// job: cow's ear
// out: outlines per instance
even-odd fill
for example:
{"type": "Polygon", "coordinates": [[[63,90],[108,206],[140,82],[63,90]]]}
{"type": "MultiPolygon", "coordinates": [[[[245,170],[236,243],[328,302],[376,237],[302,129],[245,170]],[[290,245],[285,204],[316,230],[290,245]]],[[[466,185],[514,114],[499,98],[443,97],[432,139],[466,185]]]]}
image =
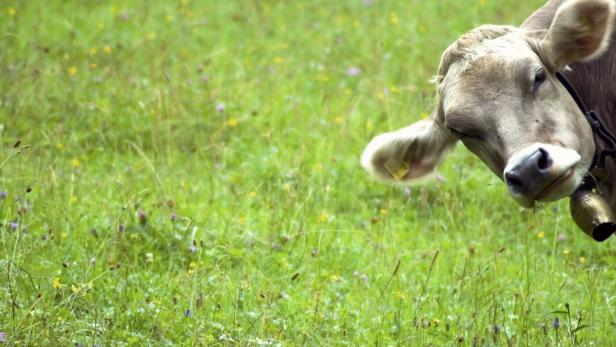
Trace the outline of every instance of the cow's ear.
{"type": "Polygon", "coordinates": [[[431,120],[422,120],[410,126],[396,131],[378,135],[368,144],[361,157],[362,166],[377,179],[391,183],[407,185],[418,179],[426,176],[432,173],[438,165],[447,149],[453,145],[457,139],[451,132],[431,120]]]}
{"type": "Polygon", "coordinates": [[[562,5],[557,12],[547,32],[540,45],[540,53],[545,63],[554,70],[559,70],[572,63],[585,61],[597,57],[607,49],[611,35],[615,11],[614,0],[569,0],[562,5]]]}

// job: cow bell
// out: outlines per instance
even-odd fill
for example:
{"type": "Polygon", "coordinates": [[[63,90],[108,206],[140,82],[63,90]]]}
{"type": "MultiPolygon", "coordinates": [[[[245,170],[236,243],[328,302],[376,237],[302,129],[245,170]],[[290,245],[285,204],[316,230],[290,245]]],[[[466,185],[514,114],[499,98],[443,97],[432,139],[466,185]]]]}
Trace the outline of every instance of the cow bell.
{"type": "Polygon", "coordinates": [[[616,230],[616,219],[610,207],[604,198],[598,193],[592,190],[579,189],[570,197],[570,209],[572,217],[577,225],[588,235],[598,242],[606,241],[616,230]]]}

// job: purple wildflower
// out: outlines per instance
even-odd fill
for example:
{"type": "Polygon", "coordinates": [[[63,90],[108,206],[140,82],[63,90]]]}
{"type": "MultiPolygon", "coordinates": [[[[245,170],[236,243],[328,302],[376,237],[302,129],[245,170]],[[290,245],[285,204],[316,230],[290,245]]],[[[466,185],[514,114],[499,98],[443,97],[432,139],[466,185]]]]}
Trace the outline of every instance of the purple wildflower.
{"type": "Polygon", "coordinates": [[[216,106],[216,111],[219,113],[223,113],[225,110],[225,105],[222,103],[218,103],[216,106]]]}
{"type": "Polygon", "coordinates": [[[373,0],[363,0],[363,5],[365,6],[369,6],[373,5],[373,0]]]}
{"type": "Polygon", "coordinates": [[[359,67],[353,66],[354,67],[349,67],[346,72],[347,76],[351,76],[352,77],[357,76],[361,73],[361,69],[359,67]]]}
{"type": "Polygon", "coordinates": [[[9,194],[5,191],[0,191],[0,200],[6,199],[6,198],[8,195],[9,194]]]}
{"type": "Polygon", "coordinates": [[[557,318],[556,317],[553,321],[553,325],[552,323],[553,328],[558,329],[560,328],[560,320],[557,318]]]}
{"type": "Polygon", "coordinates": [[[2,332],[0,332],[0,343],[2,343],[6,342],[6,333],[2,332]]]}
{"type": "Polygon", "coordinates": [[[12,231],[16,231],[16,230],[18,227],[19,226],[17,222],[10,222],[10,227],[12,231]]]}
{"type": "Polygon", "coordinates": [[[171,215],[171,221],[174,222],[176,221],[177,217],[176,211],[175,213],[174,211],[171,215]]]}
{"type": "Polygon", "coordinates": [[[123,224],[119,224],[118,230],[121,234],[122,233],[125,231],[125,225],[123,224]]]}
{"type": "Polygon", "coordinates": [[[557,241],[561,242],[565,240],[565,236],[564,233],[562,233],[558,235],[557,240],[557,241]]]}
{"type": "Polygon", "coordinates": [[[185,310],[184,315],[187,319],[188,318],[192,317],[193,314],[191,310],[190,309],[186,309],[188,310],[185,310]]]}

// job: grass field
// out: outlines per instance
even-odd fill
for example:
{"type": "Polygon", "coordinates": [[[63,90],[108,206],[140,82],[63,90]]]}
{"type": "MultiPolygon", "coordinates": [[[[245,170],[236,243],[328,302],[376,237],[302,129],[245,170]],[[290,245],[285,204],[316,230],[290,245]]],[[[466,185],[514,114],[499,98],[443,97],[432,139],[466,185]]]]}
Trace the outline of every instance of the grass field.
{"type": "Polygon", "coordinates": [[[429,83],[444,48],[465,31],[484,22],[518,24],[543,1],[378,0],[318,1],[24,1],[4,1],[0,1],[0,345],[81,346],[143,345],[358,346],[608,346],[616,344],[616,247],[613,241],[598,245],[572,224],[566,202],[542,206],[535,211],[523,211],[510,200],[502,183],[462,147],[455,148],[440,170],[447,180],[409,189],[394,188],[372,182],[358,165],[361,150],[374,135],[410,124],[431,111],[434,86],[429,83]]]}

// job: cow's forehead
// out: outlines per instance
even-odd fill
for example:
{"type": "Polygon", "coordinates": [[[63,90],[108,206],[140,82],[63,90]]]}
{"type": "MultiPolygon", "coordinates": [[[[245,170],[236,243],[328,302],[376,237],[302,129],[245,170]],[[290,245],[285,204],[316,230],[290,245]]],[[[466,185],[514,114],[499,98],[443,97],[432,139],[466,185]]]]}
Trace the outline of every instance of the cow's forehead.
{"type": "Polygon", "coordinates": [[[475,107],[486,100],[494,99],[501,93],[513,88],[524,78],[530,77],[531,69],[540,64],[540,60],[525,39],[515,32],[495,39],[483,41],[475,46],[468,54],[451,64],[446,75],[439,86],[439,92],[441,99],[443,112],[453,109],[475,107]]]}

